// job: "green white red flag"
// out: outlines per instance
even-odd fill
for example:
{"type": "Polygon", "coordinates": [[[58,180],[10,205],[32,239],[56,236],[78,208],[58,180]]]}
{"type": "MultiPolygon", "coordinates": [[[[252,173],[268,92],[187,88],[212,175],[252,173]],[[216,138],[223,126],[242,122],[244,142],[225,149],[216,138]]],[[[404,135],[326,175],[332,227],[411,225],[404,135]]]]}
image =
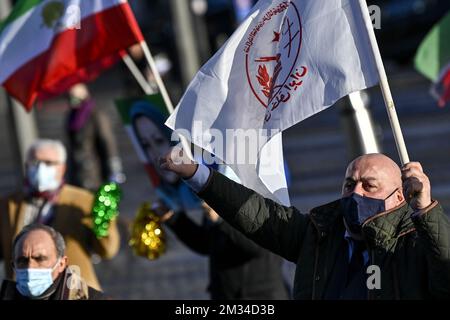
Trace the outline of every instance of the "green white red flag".
{"type": "Polygon", "coordinates": [[[444,107],[450,100],[450,13],[449,13],[437,23],[427,35],[421,44],[417,52],[415,59],[415,65],[416,69],[428,78],[433,81],[432,93],[438,100],[439,107],[444,107]]]}
{"type": "Polygon", "coordinates": [[[37,99],[41,100],[62,93],[75,83],[88,81],[94,78],[102,71],[115,63],[126,48],[143,40],[142,34],[131,10],[126,0],[91,0],[87,1],[71,0],[21,0],[16,5],[9,16],[0,26],[0,83],[5,87],[9,94],[17,99],[29,110],[37,99]]]}

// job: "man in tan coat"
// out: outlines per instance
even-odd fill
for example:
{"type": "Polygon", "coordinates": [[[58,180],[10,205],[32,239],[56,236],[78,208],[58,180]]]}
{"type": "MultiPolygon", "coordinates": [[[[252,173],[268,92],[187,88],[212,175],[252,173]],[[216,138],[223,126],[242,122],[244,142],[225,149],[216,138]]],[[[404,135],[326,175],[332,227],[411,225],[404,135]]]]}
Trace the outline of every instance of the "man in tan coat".
{"type": "Polygon", "coordinates": [[[104,258],[112,258],[118,252],[120,240],[116,222],[112,221],[109,228],[109,235],[98,240],[92,229],[92,215],[91,211],[94,198],[90,192],[64,183],[64,175],[66,168],[66,151],[61,142],[52,140],[38,140],[29,149],[25,165],[26,175],[24,190],[10,195],[0,200],[0,259],[5,260],[5,277],[12,279],[13,275],[11,264],[12,254],[11,249],[14,237],[21,231],[24,226],[34,223],[49,225],[62,234],[66,243],[66,254],[69,258],[70,264],[80,269],[81,276],[86,280],[87,284],[97,290],[102,290],[90,259],[91,254],[95,253],[104,258]]]}

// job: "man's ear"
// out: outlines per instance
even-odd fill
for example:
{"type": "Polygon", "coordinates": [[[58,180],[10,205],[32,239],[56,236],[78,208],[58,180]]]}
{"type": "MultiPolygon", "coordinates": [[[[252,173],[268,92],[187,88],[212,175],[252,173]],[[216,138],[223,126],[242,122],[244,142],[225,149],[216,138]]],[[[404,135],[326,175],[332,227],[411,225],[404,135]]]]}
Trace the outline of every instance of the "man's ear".
{"type": "Polygon", "coordinates": [[[65,174],[67,169],[67,165],[66,164],[62,164],[62,169],[61,167],[62,173],[63,178],[65,174]]]}
{"type": "Polygon", "coordinates": [[[58,272],[60,273],[65,270],[65,269],[68,265],[68,257],[66,256],[62,256],[60,260],[57,267],[58,272]]]}
{"type": "Polygon", "coordinates": [[[58,169],[57,173],[58,177],[57,177],[60,181],[61,183],[64,179],[67,167],[67,165],[65,164],[61,164],[60,166],[59,164],[57,171],[58,169]]]}
{"type": "Polygon", "coordinates": [[[402,202],[405,200],[403,193],[402,188],[399,188],[396,193],[397,200],[401,203],[402,202]]]}
{"type": "Polygon", "coordinates": [[[63,273],[66,268],[68,264],[68,260],[67,256],[64,256],[59,259],[57,264],[55,268],[52,273],[52,277],[53,281],[61,274],[63,273]]]}

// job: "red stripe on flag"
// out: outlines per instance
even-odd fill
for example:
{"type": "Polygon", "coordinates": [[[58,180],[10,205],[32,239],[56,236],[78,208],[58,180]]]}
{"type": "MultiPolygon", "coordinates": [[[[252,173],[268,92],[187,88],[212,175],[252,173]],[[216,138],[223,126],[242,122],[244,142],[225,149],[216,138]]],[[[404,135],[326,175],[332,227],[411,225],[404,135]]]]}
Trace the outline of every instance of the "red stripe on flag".
{"type": "Polygon", "coordinates": [[[151,181],[153,187],[158,187],[161,183],[161,179],[159,175],[153,165],[149,163],[145,163],[144,166],[145,169],[151,181]]]}
{"type": "Polygon", "coordinates": [[[77,70],[73,73],[67,76],[54,84],[49,86],[38,93],[36,97],[37,101],[42,101],[56,96],[64,92],[69,88],[78,83],[83,82],[87,82],[93,80],[99,76],[102,72],[110,67],[116,63],[120,59],[120,55],[117,53],[109,56],[101,59],[92,63],[88,66],[77,70]]]}
{"type": "Polygon", "coordinates": [[[444,107],[450,100],[450,69],[449,67],[445,74],[441,77],[439,84],[438,84],[440,96],[438,103],[440,107],[444,107]]]}
{"type": "Polygon", "coordinates": [[[22,103],[29,110],[36,99],[48,97],[63,93],[73,84],[93,79],[103,70],[109,67],[118,60],[120,51],[129,47],[134,44],[143,40],[142,34],[131,10],[127,2],[90,16],[82,20],[80,29],[67,30],[55,36],[49,49],[28,62],[13,73],[4,84],[8,92],[22,103]]]}

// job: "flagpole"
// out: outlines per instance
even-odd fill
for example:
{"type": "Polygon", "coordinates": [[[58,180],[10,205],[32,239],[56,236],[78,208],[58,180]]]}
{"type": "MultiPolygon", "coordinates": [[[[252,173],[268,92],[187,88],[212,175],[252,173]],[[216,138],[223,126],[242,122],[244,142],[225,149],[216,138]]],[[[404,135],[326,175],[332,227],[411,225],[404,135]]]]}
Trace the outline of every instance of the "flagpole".
{"type": "MultiPolygon", "coordinates": [[[[174,111],[174,108],[167,91],[158,71],[154,60],[152,56],[149,48],[145,40],[140,42],[142,48],[147,61],[150,67],[152,73],[155,78],[156,83],[165,103],[166,107],[171,115],[174,111]]],[[[182,135],[178,135],[181,143],[186,154],[191,160],[194,160],[193,157],[190,146],[190,144],[186,138],[182,135]]]]}
{"type": "Polygon", "coordinates": [[[144,92],[149,95],[155,93],[155,92],[147,81],[142,74],[132,59],[128,54],[122,55],[122,59],[125,64],[128,68],[144,92]]]}
{"type": "Polygon", "coordinates": [[[157,85],[169,112],[171,115],[174,111],[174,108],[167,91],[163,82],[157,69],[156,64],[152,56],[149,48],[146,42],[142,41],[140,43],[147,61],[150,67],[151,71],[155,78],[157,85]]]}
{"type": "Polygon", "coordinates": [[[400,125],[397,115],[394,102],[392,96],[387,77],[373,28],[369,14],[367,4],[365,0],[359,0],[359,2],[363,18],[368,34],[371,48],[373,53],[377,69],[380,81],[380,86],[390,122],[397,148],[402,165],[403,165],[409,162],[409,158],[400,125]]]}

